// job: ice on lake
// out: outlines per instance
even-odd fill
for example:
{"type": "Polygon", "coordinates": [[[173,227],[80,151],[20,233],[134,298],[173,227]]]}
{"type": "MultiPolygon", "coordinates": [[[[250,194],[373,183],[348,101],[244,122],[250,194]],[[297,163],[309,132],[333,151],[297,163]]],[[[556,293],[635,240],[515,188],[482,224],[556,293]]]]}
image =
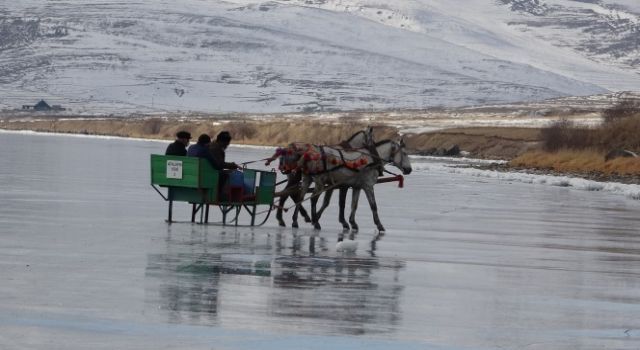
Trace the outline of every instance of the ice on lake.
{"type": "MultiPolygon", "coordinates": [[[[640,234],[637,227],[640,202],[626,195],[636,190],[633,186],[622,191],[591,191],[514,174],[498,175],[460,168],[448,161],[414,158],[414,173],[406,177],[403,190],[390,183],[375,187],[382,221],[388,231],[383,237],[376,234],[364,196],[357,217],[362,230],[354,237],[359,246],[352,255],[335,251],[340,229],[335,201],[323,218],[323,230],[279,228],[274,219],[258,229],[165,223],[167,205],[149,185],[149,153],[164,153],[165,142],[0,132],[1,149],[0,190],[0,349],[294,349],[500,349],[638,349],[640,342],[640,234]]],[[[232,147],[227,157],[238,162],[264,158],[272,149],[232,147]]],[[[191,208],[177,203],[174,216],[188,221],[191,208]]]]}

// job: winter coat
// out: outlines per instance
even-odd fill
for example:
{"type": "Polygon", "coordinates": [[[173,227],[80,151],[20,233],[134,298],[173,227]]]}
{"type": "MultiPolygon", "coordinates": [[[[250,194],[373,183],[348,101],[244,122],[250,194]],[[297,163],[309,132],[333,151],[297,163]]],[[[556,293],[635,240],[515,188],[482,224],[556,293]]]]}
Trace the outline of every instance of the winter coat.
{"type": "Polygon", "coordinates": [[[186,156],[187,154],[187,149],[185,145],[181,142],[177,140],[170,144],[169,144],[166,150],[165,155],[178,156],[186,156]]]}
{"type": "Polygon", "coordinates": [[[193,157],[197,157],[207,159],[213,168],[217,170],[222,170],[222,168],[218,162],[212,156],[207,145],[198,144],[194,144],[189,147],[187,154],[187,156],[193,157]]]}
{"type": "Polygon", "coordinates": [[[221,145],[217,142],[212,142],[209,147],[210,153],[218,167],[215,168],[219,170],[224,169],[236,169],[233,163],[229,163],[225,162],[225,151],[221,145]]]}

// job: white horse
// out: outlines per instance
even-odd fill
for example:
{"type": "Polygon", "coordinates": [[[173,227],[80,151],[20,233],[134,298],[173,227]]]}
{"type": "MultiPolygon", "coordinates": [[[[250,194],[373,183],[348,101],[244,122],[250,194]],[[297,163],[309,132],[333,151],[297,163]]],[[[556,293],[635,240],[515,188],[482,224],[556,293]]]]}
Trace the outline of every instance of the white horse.
{"type": "MultiPolygon", "coordinates": [[[[353,189],[349,222],[354,231],[358,231],[358,226],[355,220],[355,214],[357,209],[360,190],[364,190],[368,200],[373,216],[374,221],[380,233],[386,231],[379,219],[374,191],[374,186],[378,180],[380,166],[390,163],[400,169],[405,175],[410,174],[412,170],[410,161],[405,149],[405,145],[402,138],[399,143],[389,140],[380,141],[375,144],[375,153],[363,148],[355,151],[344,151],[345,156],[354,152],[369,159],[367,166],[359,170],[354,170],[344,166],[332,168],[312,175],[304,175],[302,182],[302,193],[306,193],[312,180],[315,185],[313,196],[316,200],[312,202],[311,214],[314,227],[320,229],[319,219],[322,212],[326,207],[330,199],[330,195],[325,196],[325,200],[320,211],[316,211],[317,198],[323,190],[338,187],[353,189]]],[[[343,212],[344,205],[343,200],[346,195],[341,193],[341,215],[340,220],[344,228],[348,227],[343,212]]]]}
{"type": "MultiPolygon", "coordinates": [[[[280,226],[286,226],[283,217],[283,208],[286,201],[289,197],[296,202],[300,201],[306,192],[301,192],[300,185],[302,178],[302,172],[288,170],[294,167],[298,167],[298,163],[304,152],[297,150],[293,154],[286,157],[281,157],[278,151],[264,164],[268,165],[274,160],[280,157],[280,169],[287,177],[287,183],[280,198],[276,216],[280,226]],[[282,161],[291,162],[287,167],[282,161]]],[[[347,139],[336,146],[328,146],[337,149],[345,150],[345,151],[362,148],[369,148],[374,147],[373,136],[373,127],[368,127],[363,130],[357,132],[347,139]]],[[[292,218],[292,227],[298,228],[298,212],[300,212],[307,222],[312,222],[301,205],[295,208],[292,218]]],[[[329,189],[327,192],[330,197],[333,190],[329,189]]],[[[317,202],[317,197],[313,197],[312,202],[317,202]]],[[[288,148],[293,148],[291,143],[288,148]]]]}

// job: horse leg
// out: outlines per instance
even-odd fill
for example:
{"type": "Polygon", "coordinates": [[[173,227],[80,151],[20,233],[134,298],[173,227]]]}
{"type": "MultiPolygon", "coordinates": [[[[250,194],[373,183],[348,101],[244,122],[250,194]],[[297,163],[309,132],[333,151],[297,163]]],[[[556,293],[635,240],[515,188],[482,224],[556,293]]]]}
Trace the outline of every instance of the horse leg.
{"type": "Polygon", "coordinates": [[[286,225],[283,219],[283,208],[286,201],[289,196],[290,195],[285,195],[287,196],[281,196],[278,203],[279,205],[277,209],[276,216],[279,226],[283,227],[287,226],[286,225]]]}
{"type": "MultiPolygon", "coordinates": [[[[312,197],[310,201],[311,206],[311,210],[312,224],[314,228],[319,230],[320,229],[319,220],[317,209],[317,205],[318,199],[317,197],[312,197]]],[[[314,196],[315,194],[315,190],[313,194],[314,196]]]]}
{"type": "MultiPolygon", "coordinates": [[[[292,217],[292,225],[291,223],[292,228],[297,228],[299,227],[298,220],[298,214],[302,208],[302,210],[304,210],[301,205],[302,204],[296,204],[294,208],[294,211],[292,217]]],[[[294,202],[294,203],[298,203],[300,200],[297,195],[296,197],[292,194],[290,196],[294,202]]]]}
{"type": "MultiPolygon", "coordinates": [[[[297,202],[293,192],[295,192],[295,187],[298,186],[299,180],[294,178],[291,174],[287,174],[287,183],[283,192],[287,193],[279,198],[279,206],[276,214],[276,218],[279,222],[279,226],[285,227],[286,225],[283,218],[283,209],[287,199],[290,198],[296,203],[297,202]]],[[[292,220],[292,227],[297,227],[297,209],[296,207],[292,220]]]]}
{"type": "Polygon", "coordinates": [[[322,229],[319,223],[319,216],[317,210],[317,204],[318,198],[320,194],[324,188],[324,184],[317,181],[316,181],[311,201],[311,211],[312,223],[314,227],[317,231],[318,230],[322,229]]]}
{"type": "Polygon", "coordinates": [[[355,214],[357,209],[360,192],[360,188],[354,188],[352,189],[352,193],[351,212],[349,222],[351,224],[351,228],[353,232],[358,232],[359,227],[355,221],[355,214]]]}
{"type": "Polygon", "coordinates": [[[345,219],[344,215],[346,202],[346,199],[348,188],[349,187],[343,186],[340,187],[339,196],[339,221],[342,225],[344,230],[349,230],[350,226],[349,225],[345,219]]]}
{"type": "MultiPolygon", "coordinates": [[[[296,187],[298,190],[293,192],[291,196],[292,200],[296,203],[304,199],[306,193],[302,191],[301,185],[302,179],[302,173],[296,173],[288,175],[292,187],[296,187]],[[293,194],[296,194],[295,197],[293,194]]],[[[297,207],[298,210],[305,220],[305,222],[311,222],[309,215],[305,209],[304,206],[300,205],[301,206],[297,207]]]]}
{"type": "MultiPolygon", "coordinates": [[[[310,178],[304,178],[303,181],[300,181],[299,190],[295,196],[291,195],[296,204],[294,212],[293,217],[294,222],[293,222],[291,227],[298,228],[297,217],[298,219],[298,212],[304,212],[306,215],[306,212],[302,206],[302,202],[307,191],[310,185],[310,178]]],[[[307,218],[305,216],[305,221],[307,218]]]]}
{"type": "MultiPolygon", "coordinates": [[[[308,213],[302,204],[295,206],[294,215],[294,217],[296,226],[294,227],[298,227],[297,219],[298,217],[298,213],[300,213],[303,217],[305,221],[306,222],[310,223],[312,221],[308,213]]],[[[300,202],[305,199],[304,198],[304,194],[300,191],[296,191],[295,193],[291,195],[292,200],[296,203],[300,202]]]]}
{"type": "MultiPolygon", "coordinates": [[[[312,222],[312,221],[308,213],[305,209],[304,206],[300,205],[299,210],[300,213],[303,217],[306,223],[307,222],[309,223],[312,222]]],[[[299,193],[297,201],[299,201],[303,199],[304,197],[304,195],[299,193]]]]}
{"type": "Polygon", "coordinates": [[[377,210],[377,206],[374,192],[373,187],[368,186],[364,188],[365,193],[369,202],[370,207],[373,214],[374,223],[375,223],[380,233],[384,233],[386,231],[385,230],[380,221],[377,210]]]}
{"type": "MultiPolygon", "coordinates": [[[[327,208],[330,203],[331,198],[333,191],[333,189],[330,189],[326,191],[324,196],[323,199],[323,203],[320,209],[318,210],[317,215],[318,221],[322,215],[322,214],[326,208],[327,208]]],[[[315,198],[317,200],[316,201],[320,198],[315,198]]]]}

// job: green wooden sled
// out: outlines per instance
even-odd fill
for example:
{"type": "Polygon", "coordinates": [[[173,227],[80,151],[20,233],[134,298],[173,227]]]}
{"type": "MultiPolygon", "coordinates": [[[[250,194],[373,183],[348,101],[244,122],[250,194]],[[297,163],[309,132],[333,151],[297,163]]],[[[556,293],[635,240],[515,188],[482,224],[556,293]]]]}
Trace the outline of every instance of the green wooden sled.
{"type": "Polygon", "coordinates": [[[224,193],[219,193],[220,172],[216,170],[204,159],[193,157],[151,155],[151,186],[161,195],[164,200],[169,202],[167,223],[174,222],[172,217],[173,202],[186,202],[192,205],[191,222],[196,222],[196,215],[200,214],[199,223],[209,224],[209,209],[211,205],[218,207],[222,214],[222,221],[213,224],[244,226],[248,225],[239,225],[239,217],[243,209],[249,214],[250,220],[248,226],[256,226],[256,218],[261,215],[265,217],[257,226],[263,225],[270,215],[274,198],[276,182],[276,173],[272,171],[266,171],[251,169],[243,169],[242,184],[236,184],[225,187],[224,193]],[[266,210],[258,212],[257,208],[261,205],[269,206],[266,210]],[[229,214],[233,214],[233,219],[228,222],[229,214]],[[166,196],[163,192],[160,188],[166,188],[166,196]]]}

